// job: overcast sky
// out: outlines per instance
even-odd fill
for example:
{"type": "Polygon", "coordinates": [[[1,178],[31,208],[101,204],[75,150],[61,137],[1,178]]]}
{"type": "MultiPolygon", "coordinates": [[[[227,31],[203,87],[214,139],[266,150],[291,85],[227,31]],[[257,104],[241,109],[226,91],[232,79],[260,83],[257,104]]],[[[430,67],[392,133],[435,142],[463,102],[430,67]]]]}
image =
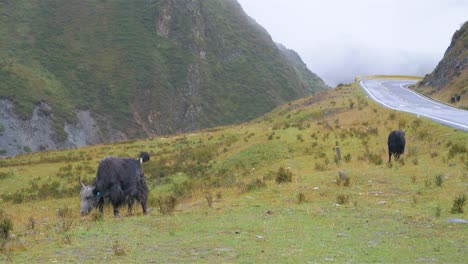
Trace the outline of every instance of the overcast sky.
{"type": "Polygon", "coordinates": [[[451,40],[452,35],[468,18],[468,0],[275,0],[238,0],[245,12],[267,30],[274,40],[299,53],[309,69],[319,75],[327,84],[334,86],[339,83],[351,82],[356,75],[377,74],[390,74],[423,75],[432,71],[441,59],[451,40]]]}

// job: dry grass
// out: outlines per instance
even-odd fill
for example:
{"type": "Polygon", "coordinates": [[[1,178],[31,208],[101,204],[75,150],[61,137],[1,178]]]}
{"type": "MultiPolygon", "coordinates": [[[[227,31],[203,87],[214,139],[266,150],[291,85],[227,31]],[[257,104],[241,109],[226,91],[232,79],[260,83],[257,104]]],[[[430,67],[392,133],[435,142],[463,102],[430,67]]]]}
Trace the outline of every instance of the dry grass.
{"type": "Polygon", "coordinates": [[[455,78],[449,83],[441,89],[437,90],[430,86],[428,87],[417,88],[416,90],[428,96],[444,103],[452,105],[457,108],[468,109],[468,69],[466,69],[460,73],[460,75],[455,78]],[[461,96],[459,101],[452,102],[451,98],[457,95],[461,96]]]}
{"type": "MultiPolygon", "coordinates": [[[[95,176],[85,170],[75,170],[80,164],[96,168],[100,158],[111,155],[136,157],[140,151],[147,150],[155,158],[143,165],[150,189],[149,217],[136,216],[113,219],[111,208],[107,206],[99,221],[79,217],[79,195],[60,198],[37,199],[17,204],[0,201],[0,205],[11,218],[15,226],[12,233],[23,238],[11,242],[13,261],[24,262],[40,255],[47,256],[45,261],[55,258],[64,262],[77,261],[70,251],[83,253],[86,260],[99,261],[86,253],[91,242],[114,262],[134,261],[151,262],[150,256],[158,256],[161,262],[243,262],[288,261],[293,254],[298,263],[313,259],[320,263],[336,250],[335,245],[358,252],[371,250],[375,255],[346,253],[335,257],[338,262],[345,262],[348,255],[356,262],[416,262],[418,257],[433,256],[432,245],[425,237],[437,232],[435,240],[444,250],[437,255],[439,262],[456,262],[462,257],[453,250],[464,250],[462,245],[452,245],[447,241],[462,240],[463,227],[446,225],[456,195],[466,193],[468,154],[462,150],[468,141],[467,133],[448,128],[414,116],[381,108],[368,100],[356,86],[343,86],[333,91],[292,102],[248,123],[187,134],[69,150],[24,155],[13,159],[2,160],[1,172],[13,175],[0,179],[2,194],[20,191],[34,180],[44,182],[55,180],[68,187],[78,184],[76,172],[89,182],[95,176]],[[400,162],[386,163],[386,138],[391,130],[399,127],[406,129],[408,149],[400,162]],[[276,184],[276,177],[281,168],[293,175],[287,184],[276,184]],[[393,232],[406,231],[405,236],[412,237],[413,254],[408,254],[407,242],[393,232]],[[337,175],[342,169],[353,184],[337,184],[337,175]],[[338,144],[343,157],[351,157],[345,162],[335,162],[335,148],[338,144]],[[73,177],[61,177],[59,171],[71,164],[73,177]],[[291,252],[281,241],[302,246],[302,251],[291,252]],[[438,187],[434,175],[444,175],[443,184],[438,187]],[[389,242],[375,245],[384,232],[389,242]],[[41,244],[46,238],[54,238],[54,243],[41,244]],[[329,237],[326,241],[314,240],[321,237],[329,237]],[[348,107],[351,99],[355,103],[353,108],[348,107]],[[31,229],[31,219],[38,222],[31,229]],[[162,168],[166,174],[158,179],[162,168]],[[269,253],[262,256],[261,249],[269,253]],[[374,162],[379,157],[384,162],[374,162]],[[386,245],[397,245],[391,249],[386,245]]],[[[466,210],[458,217],[467,218],[466,210]]]]}

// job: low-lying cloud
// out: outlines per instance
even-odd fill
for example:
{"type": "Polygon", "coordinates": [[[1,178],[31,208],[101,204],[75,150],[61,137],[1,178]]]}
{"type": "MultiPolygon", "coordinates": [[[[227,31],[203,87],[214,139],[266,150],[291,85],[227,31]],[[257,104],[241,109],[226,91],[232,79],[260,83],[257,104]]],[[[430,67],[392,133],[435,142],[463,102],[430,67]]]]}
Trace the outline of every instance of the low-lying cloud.
{"type": "Polygon", "coordinates": [[[352,81],[356,75],[381,74],[393,74],[424,75],[431,72],[440,60],[450,43],[452,35],[468,19],[468,1],[454,0],[357,0],[353,1],[333,0],[238,0],[246,12],[270,33],[274,41],[298,52],[309,68],[331,86],[352,81]]]}
{"type": "Polygon", "coordinates": [[[408,75],[423,76],[432,71],[440,59],[430,54],[416,53],[412,53],[405,51],[395,51],[391,50],[386,52],[369,47],[355,47],[347,46],[340,49],[330,50],[330,52],[325,54],[311,50],[302,52],[301,56],[308,66],[309,69],[321,77],[329,86],[335,86],[340,83],[349,83],[353,81],[356,76],[377,74],[398,75],[408,75]]]}

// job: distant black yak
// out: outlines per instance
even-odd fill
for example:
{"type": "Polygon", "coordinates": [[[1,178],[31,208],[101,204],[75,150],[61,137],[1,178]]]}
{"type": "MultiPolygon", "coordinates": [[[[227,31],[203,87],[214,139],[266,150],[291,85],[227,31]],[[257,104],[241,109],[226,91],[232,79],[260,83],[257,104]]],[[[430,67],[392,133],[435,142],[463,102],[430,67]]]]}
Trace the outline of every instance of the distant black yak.
{"type": "Polygon", "coordinates": [[[128,213],[131,214],[132,207],[135,199],[141,203],[143,213],[147,214],[147,204],[148,190],[144,174],[140,164],[149,160],[149,154],[145,152],[141,152],[139,160],[131,158],[106,157],[100,162],[95,180],[89,187],[80,182],[82,189],[80,193],[81,205],[80,211],[82,215],[88,214],[93,207],[98,207],[102,214],[105,201],[110,201],[113,206],[114,216],[119,217],[119,208],[123,203],[128,203],[128,213]]]}
{"type": "Polygon", "coordinates": [[[142,163],[149,161],[150,159],[149,153],[145,152],[141,152],[140,155],[139,159],[141,164],[142,163]]]}
{"type": "Polygon", "coordinates": [[[392,153],[394,156],[395,160],[398,160],[401,154],[403,154],[405,149],[405,132],[401,130],[394,130],[389,134],[388,139],[388,145],[389,163],[391,160],[392,153]]]}

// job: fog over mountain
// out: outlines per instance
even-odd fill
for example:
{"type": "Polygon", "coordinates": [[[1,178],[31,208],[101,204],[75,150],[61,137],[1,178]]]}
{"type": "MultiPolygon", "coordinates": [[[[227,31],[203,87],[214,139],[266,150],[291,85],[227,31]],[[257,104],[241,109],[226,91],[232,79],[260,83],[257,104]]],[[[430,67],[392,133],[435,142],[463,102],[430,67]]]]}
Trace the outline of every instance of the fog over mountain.
{"type": "Polygon", "coordinates": [[[424,75],[432,71],[441,59],[451,40],[452,35],[466,21],[468,12],[468,1],[452,0],[386,0],[382,1],[364,0],[349,1],[337,0],[322,1],[316,0],[238,0],[246,12],[269,32],[274,40],[298,52],[311,71],[315,72],[329,85],[352,81],[356,75],[375,74],[397,74],[424,75]]]}
{"type": "Polygon", "coordinates": [[[423,76],[432,71],[438,61],[436,57],[429,54],[421,53],[412,53],[403,50],[395,51],[391,51],[384,53],[377,49],[372,47],[367,47],[349,46],[345,48],[338,48],[325,56],[322,52],[310,51],[305,51],[302,55],[309,68],[313,70],[329,85],[334,86],[340,83],[347,83],[353,81],[356,75],[384,74],[411,75],[423,76]]]}

